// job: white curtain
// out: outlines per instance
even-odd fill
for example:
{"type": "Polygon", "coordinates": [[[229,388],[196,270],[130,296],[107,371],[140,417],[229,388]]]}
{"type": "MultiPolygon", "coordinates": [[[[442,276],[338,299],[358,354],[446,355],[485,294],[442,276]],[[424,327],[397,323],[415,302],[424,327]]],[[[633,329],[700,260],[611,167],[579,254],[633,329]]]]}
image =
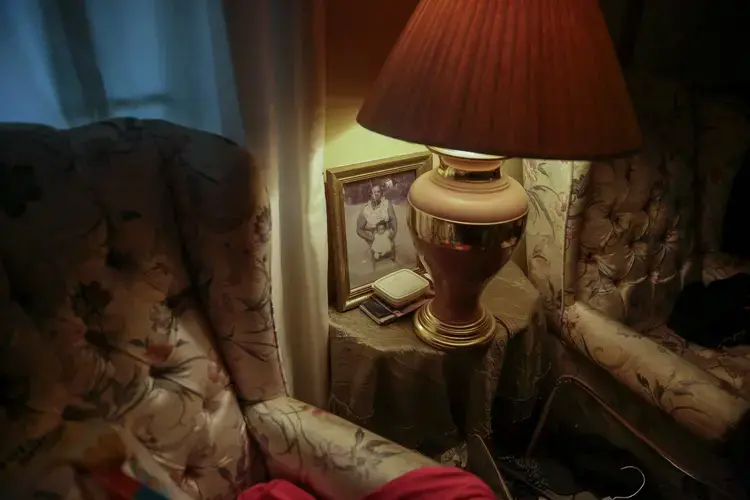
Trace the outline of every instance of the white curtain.
{"type": "Polygon", "coordinates": [[[273,263],[274,307],[289,391],[298,398],[324,407],[327,400],[327,243],[322,161],[324,126],[323,0],[177,0],[1,0],[0,5],[0,121],[43,123],[63,128],[115,116],[155,117],[223,135],[247,147],[266,172],[274,213],[274,248],[273,263]]]}
{"type": "Polygon", "coordinates": [[[327,310],[327,227],[323,177],[323,156],[325,124],[324,0],[225,0],[224,5],[247,144],[263,164],[270,166],[267,182],[273,205],[273,294],[275,315],[290,390],[296,397],[320,406],[327,406],[328,361],[327,356],[328,315],[327,310]]]}

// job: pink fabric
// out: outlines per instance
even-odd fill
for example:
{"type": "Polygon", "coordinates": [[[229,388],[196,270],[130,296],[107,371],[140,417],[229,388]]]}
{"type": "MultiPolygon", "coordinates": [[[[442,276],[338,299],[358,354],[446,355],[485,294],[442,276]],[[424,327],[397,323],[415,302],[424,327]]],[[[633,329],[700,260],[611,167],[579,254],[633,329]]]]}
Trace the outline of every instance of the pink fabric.
{"type": "Polygon", "coordinates": [[[315,497],[304,491],[294,484],[288,481],[280,479],[276,479],[269,482],[256,484],[239,495],[238,500],[315,500],[315,497]]]}
{"type": "MultiPolygon", "coordinates": [[[[384,484],[366,496],[363,500],[494,500],[495,496],[491,489],[477,477],[460,469],[452,467],[423,467],[409,472],[384,484]]],[[[267,483],[260,483],[243,492],[237,500],[311,500],[315,498],[292,483],[284,480],[274,480],[267,483]]]]}
{"type": "Polygon", "coordinates": [[[386,483],[367,495],[364,500],[492,500],[496,498],[491,489],[475,475],[454,467],[426,467],[416,469],[386,483]]]}

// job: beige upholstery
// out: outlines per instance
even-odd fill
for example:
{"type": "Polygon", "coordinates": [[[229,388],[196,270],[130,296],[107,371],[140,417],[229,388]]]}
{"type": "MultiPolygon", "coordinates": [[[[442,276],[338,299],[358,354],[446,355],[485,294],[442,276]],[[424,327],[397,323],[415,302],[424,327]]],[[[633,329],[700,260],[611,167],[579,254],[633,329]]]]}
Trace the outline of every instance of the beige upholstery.
{"type": "MultiPolygon", "coordinates": [[[[195,498],[234,498],[240,490],[275,473],[282,462],[284,474],[310,484],[332,498],[352,498],[401,473],[431,462],[344,421],[320,416],[320,411],[286,396],[272,317],[269,243],[271,227],[268,203],[259,172],[243,149],[220,137],[162,122],[124,119],[62,131],[40,126],[5,125],[0,128],[0,465],[0,492],[5,473],[50,449],[65,422],[101,419],[124,427],[144,445],[180,488],[195,498]]],[[[60,463],[37,481],[36,494],[52,498],[73,488],[71,468],[60,463]]]]}
{"type": "Polygon", "coordinates": [[[690,430],[697,437],[711,441],[730,439],[750,405],[750,391],[745,383],[750,376],[750,361],[746,347],[714,351],[679,342],[664,324],[683,285],[702,278],[708,282],[749,268],[747,264],[719,253],[723,217],[733,179],[750,144],[750,116],[732,100],[705,100],[674,84],[635,74],[627,78],[644,137],[644,149],[632,158],[598,162],[524,161],[524,179],[532,203],[527,228],[527,255],[530,278],[546,298],[548,313],[562,341],[618,380],[620,384],[690,430]]]}
{"type": "Polygon", "coordinates": [[[641,333],[661,346],[676,354],[692,365],[722,381],[730,386],[746,400],[750,400],[750,346],[742,345],[721,349],[712,349],[688,342],[674,332],[665,325],[641,333]]]}

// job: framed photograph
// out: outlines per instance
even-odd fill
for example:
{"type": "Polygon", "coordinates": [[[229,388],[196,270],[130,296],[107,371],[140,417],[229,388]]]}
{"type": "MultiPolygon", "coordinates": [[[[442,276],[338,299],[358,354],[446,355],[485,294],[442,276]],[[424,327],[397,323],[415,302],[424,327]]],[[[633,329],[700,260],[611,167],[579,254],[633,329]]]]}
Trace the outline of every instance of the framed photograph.
{"type": "Polygon", "coordinates": [[[370,296],[372,282],[394,271],[404,268],[424,272],[411,239],[407,224],[409,209],[407,198],[409,189],[418,176],[431,169],[431,153],[424,152],[328,169],[326,173],[326,195],[328,204],[329,237],[335,301],[338,310],[343,311],[357,306],[370,296]]]}

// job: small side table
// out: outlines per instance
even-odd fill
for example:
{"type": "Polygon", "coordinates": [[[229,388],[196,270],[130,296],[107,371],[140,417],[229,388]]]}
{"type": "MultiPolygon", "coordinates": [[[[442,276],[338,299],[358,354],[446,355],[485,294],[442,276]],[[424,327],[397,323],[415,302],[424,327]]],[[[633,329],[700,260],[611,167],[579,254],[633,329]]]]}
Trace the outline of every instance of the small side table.
{"type": "Polygon", "coordinates": [[[332,412],[401,444],[433,457],[465,443],[466,435],[476,435],[486,440],[491,433],[493,422],[499,419],[506,424],[521,421],[530,417],[539,396],[541,379],[546,372],[539,336],[546,334],[541,298],[519,267],[510,261],[487,287],[482,301],[499,318],[497,334],[491,344],[470,350],[442,352],[423,343],[413,334],[411,315],[385,326],[378,326],[357,309],[343,313],[330,310],[329,348],[331,371],[330,408],[332,412]]]}

